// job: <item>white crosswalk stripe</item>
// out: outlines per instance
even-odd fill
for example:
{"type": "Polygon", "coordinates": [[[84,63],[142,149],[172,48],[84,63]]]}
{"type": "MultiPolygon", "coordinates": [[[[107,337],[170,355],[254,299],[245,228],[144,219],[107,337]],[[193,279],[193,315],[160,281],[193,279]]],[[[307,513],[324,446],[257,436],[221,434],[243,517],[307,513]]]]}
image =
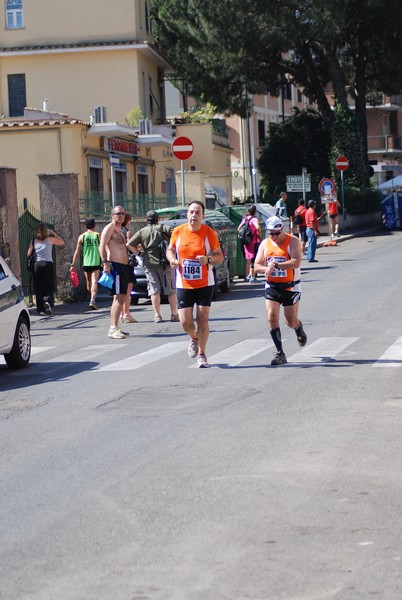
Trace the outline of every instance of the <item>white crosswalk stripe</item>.
{"type": "Polygon", "coordinates": [[[325,337],[317,340],[291,356],[288,360],[289,363],[320,363],[329,362],[344,351],[349,346],[360,338],[355,337],[325,337]]]}
{"type": "Polygon", "coordinates": [[[103,366],[97,369],[97,371],[120,371],[135,370],[169,356],[182,351],[188,346],[188,341],[184,342],[171,342],[136,355],[131,356],[127,358],[108,365],[103,366]]]}
{"type": "Polygon", "coordinates": [[[373,366],[376,367],[402,367],[402,336],[396,340],[396,342],[389,347],[380,357],[373,366]]]}
{"type": "MultiPolygon", "coordinates": [[[[162,360],[183,351],[183,366],[190,368],[196,368],[196,361],[187,361],[186,351],[188,344],[188,340],[169,342],[138,354],[134,353],[122,359],[113,362],[109,362],[114,353],[122,349],[130,349],[130,343],[94,345],[72,349],[68,352],[48,358],[42,355],[47,351],[54,351],[55,347],[47,346],[34,346],[32,350],[34,373],[39,374],[56,369],[68,367],[69,364],[94,362],[90,369],[97,372],[107,371],[129,371],[142,368],[162,360]]],[[[292,355],[287,355],[288,362],[294,365],[313,364],[324,364],[333,361],[350,360],[351,356],[358,359],[357,351],[350,347],[361,338],[355,337],[322,337],[292,355]]],[[[208,356],[208,362],[213,366],[225,366],[234,367],[250,360],[262,353],[267,353],[262,357],[257,357],[256,362],[269,365],[275,349],[272,341],[269,337],[260,339],[249,338],[227,347],[214,354],[208,356]],[[273,349],[272,356],[269,349],[273,349]]],[[[389,368],[402,367],[402,336],[393,342],[373,364],[373,367],[389,368]]],[[[29,368],[18,371],[19,376],[29,376],[33,373],[29,368]]],[[[0,356],[0,365],[5,363],[4,359],[0,356]]],[[[285,339],[285,351],[287,343],[285,339]]]]}
{"type": "MultiPolygon", "coordinates": [[[[235,366],[247,361],[254,356],[265,351],[273,346],[273,342],[266,339],[246,339],[236,344],[208,357],[208,361],[210,365],[216,365],[235,366]]],[[[194,364],[188,368],[194,368],[198,365],[194,364]]]]}

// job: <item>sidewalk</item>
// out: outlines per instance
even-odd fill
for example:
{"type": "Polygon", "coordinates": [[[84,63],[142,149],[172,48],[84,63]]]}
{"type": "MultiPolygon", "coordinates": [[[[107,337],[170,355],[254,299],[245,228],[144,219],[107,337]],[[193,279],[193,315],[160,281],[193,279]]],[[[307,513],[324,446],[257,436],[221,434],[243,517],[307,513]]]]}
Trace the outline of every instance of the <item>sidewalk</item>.
{"type": "MultiPolygon", "coordinates": [[[[377,225],[374,225],[370,227],[359,228],[353,229],[344,233],[341,233],[339,237],[334,238],[333,242],[334,241],[338,244],[340,243],[356,237],[368,235],[377,232],[381,232],[381,226],[377,225]]],[[[326,234],[321,234],[318,239],[317,244],[317,248],[324,247],[324,243],[331,241],[330,235],[326,234]]]]}

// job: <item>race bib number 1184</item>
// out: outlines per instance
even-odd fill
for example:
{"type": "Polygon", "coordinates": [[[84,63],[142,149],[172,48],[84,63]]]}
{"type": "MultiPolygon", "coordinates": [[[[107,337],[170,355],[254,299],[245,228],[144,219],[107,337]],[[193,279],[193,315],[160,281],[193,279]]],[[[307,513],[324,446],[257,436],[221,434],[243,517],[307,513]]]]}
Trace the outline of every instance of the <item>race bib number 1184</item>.
{"type": "Polygon", "coordinates": [[[202,267],[199,261],[185,259],[187,260],[183,260],[183,264],[182,275],[185,280],[197,280],[201,279],[202,273],[202,267]]]}

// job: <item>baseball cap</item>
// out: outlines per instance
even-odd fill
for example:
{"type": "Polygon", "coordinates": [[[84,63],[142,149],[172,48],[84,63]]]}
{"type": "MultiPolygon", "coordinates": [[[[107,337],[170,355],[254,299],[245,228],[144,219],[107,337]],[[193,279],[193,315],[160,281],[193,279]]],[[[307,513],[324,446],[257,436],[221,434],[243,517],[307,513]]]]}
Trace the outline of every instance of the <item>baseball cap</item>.
{"type": "Polygon", "coordinates": [[[266,229],[269,230],[273,230],[277,229],[278,230],[283,228],[283,223],[281,219],[279,217],[275,216],[270,216],[266,221],[266,229]]]}
{"type": "Polygon", "coordinates": [[[159,217],[158,212],[157,214],[155,210],[149,210],[147,213],[146,217],[148,222],[155,222],[157,221],[159,217]]]}

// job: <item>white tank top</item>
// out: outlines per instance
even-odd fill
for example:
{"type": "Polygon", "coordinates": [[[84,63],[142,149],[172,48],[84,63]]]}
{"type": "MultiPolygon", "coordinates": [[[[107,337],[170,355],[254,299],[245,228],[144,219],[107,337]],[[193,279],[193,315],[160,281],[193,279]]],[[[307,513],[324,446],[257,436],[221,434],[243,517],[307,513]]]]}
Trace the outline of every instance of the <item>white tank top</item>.
{"type": "Polygon", "coordinates": [[[34,243],[36,256],[36,262],[40,261],[53,262],[52,255],[52,245],[48,239],[41,241],[35,239],[34,243]]]}

